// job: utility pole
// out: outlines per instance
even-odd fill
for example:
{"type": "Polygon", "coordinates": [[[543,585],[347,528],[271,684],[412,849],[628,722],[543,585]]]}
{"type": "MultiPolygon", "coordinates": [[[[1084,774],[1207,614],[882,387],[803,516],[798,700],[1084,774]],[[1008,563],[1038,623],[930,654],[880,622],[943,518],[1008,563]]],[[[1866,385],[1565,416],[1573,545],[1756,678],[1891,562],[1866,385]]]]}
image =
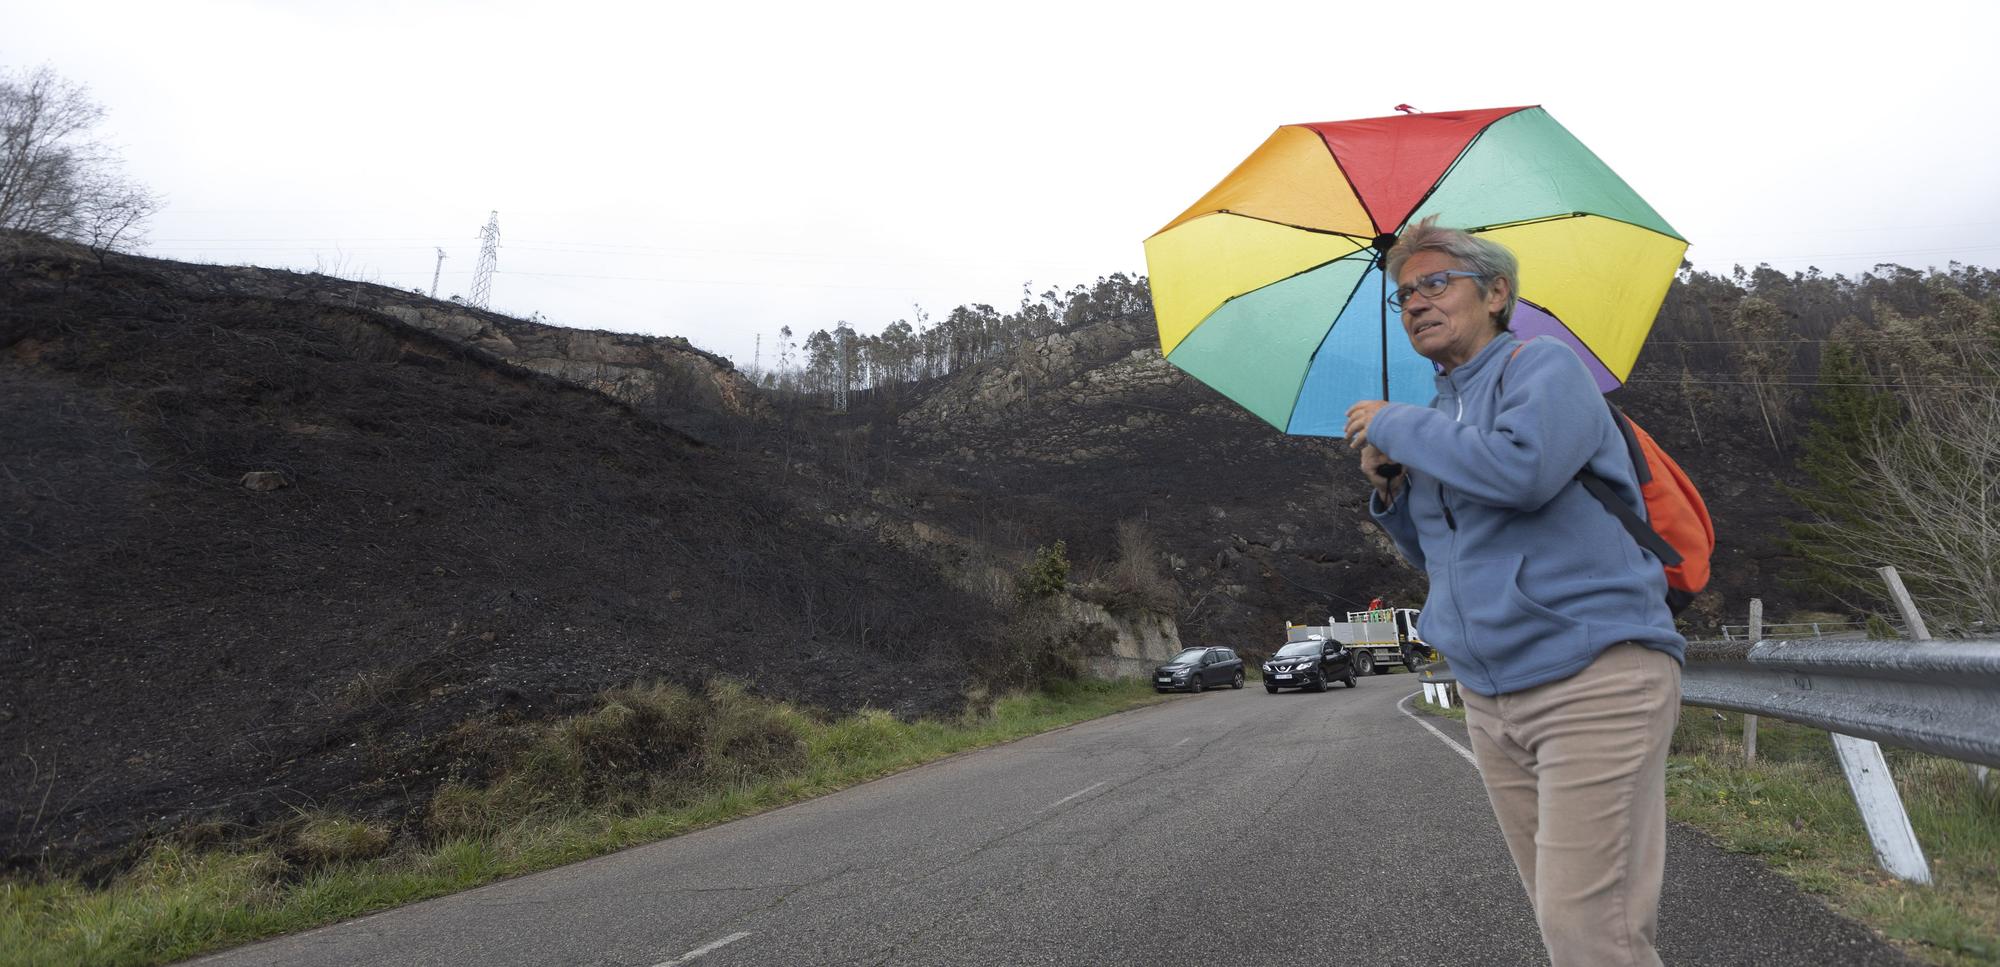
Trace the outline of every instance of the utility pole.
{"type": "Polygon", "coordinates": [[[499,234],[497,219],[497,210],[490,212],[489,221],[480,233],[481,249],[472,284],[471,291],[467,300],[468,304],[476,308],[484,309],[488,307],[492,277],[497,265],[497,253],[499,234]]]}
{"type": "Polygon", "coordinates": [[[758,376],[761,366],[761,333],[756,335],[755,346],[753,356],[753,364],[751,371],[753,380],[758,376]]]}
{"type": "Polygon", "coordinates": [[[436,250],[436,265],[434,272],[433,284],[431,288],[429,298],[435,299],[441,273],[441,266],[446,257],[446,253],[440,246],[436,250]]]}

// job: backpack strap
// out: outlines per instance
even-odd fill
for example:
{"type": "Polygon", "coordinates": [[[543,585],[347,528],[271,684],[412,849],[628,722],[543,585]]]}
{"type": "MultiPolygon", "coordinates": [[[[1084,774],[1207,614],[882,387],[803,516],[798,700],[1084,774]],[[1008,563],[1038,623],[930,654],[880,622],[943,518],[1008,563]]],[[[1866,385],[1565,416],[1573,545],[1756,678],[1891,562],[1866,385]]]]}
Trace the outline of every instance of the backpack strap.
{"type": "MultiPolygon", "coordinates": [[[[1610,513],[1616,518],[1641,547],[1651,552],[1668,568],[1683,564],[1683,556],[1628,505],[1618,498],[1608,481],[1589,469],[1587,463],[1574,477],[1610,513]]],[[[1629,421],[1614,403],[1606,399],[1613,421],[1626,445],[1635,474],[1635,482],[1642,487],[1653,479],[1649,463],[1629,421]]],[[[1503,390],[1506,365],[1526,347],[1523,341],[1510,354],[1496,379],[1496,392],[1503,390]]]]}
{"type": "Polygon", "coordinates": [[[1579,472],[1576,478],[1593,497],[1618,520],[1641,547],[1651,552],[1667,567],[1679,566],[1683,561],[1682,555],[1629,506],[1617,497],[1610,484],[1600,476],[1586,469],[1579,472]]]}
{"type": "Polygon", "coordinates": [[[1642,487],[1652,481],[1653,477],[1650,464],[1629,420],[1618,407],[1607,399],[1606,402],[1612,414],[1614,423],[1625,442],[1636,473],[1636,483],[1642,487]]]}

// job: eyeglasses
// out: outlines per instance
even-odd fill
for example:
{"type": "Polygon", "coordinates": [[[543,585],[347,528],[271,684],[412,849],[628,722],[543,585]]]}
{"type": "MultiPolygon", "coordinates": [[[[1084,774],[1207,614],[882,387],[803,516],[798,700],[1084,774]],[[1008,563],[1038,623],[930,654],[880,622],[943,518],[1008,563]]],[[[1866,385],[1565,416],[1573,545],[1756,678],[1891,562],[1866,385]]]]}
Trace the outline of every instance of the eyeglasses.
{"type": "Polygon", "coordinates": [[[1428,300],[1435,299],[1445,292],[1452,279],[1462,277],[1483,279],[1487,276],[1481,273],[1453,270],[1446,270],[1419,277],[1414,284],[1399,286],[1386,300],[1392,308],[1401,310],[1409,297],[1413,294],[1421,294],[1428,300]]]}

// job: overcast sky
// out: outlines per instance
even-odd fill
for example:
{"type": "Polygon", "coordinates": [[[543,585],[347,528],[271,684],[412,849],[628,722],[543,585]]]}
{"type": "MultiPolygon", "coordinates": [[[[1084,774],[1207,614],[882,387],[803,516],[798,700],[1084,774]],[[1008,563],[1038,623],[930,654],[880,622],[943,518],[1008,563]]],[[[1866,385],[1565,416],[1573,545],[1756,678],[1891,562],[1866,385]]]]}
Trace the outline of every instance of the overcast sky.
{"type": "Polygon", "coordinates": [[[88,87],[110,114],[99,134],[122,151],[129,174],[166,197],[144,252],[191,261],[317,269],[428,290],[439,246],[447,253],[438,295],[468,292],[481,227],[497,209],[502,237],[491,307],[579,327],[682,336],[749,366],[759,332],[767,367],[780,325],[803,333],[845,321],[868,333],[921,307],[936,318],[962,303],[1019,304],[1023,285],[1067,288],[1113,272],[1144,273],[1142,240],[1200,196],[1280,124],[1378,116],[1405,102],[1427,111],[1540,104],[1618,172],[1689,240],[1695,265],[1721,272],[1738,263],[1855,274],[1877,263],[2000,266],[2000,7],[1989,0],[1876,3],[1226,3],[917,3],[277,2],[0,0],[0,67],[48,67],[88,87]]]}

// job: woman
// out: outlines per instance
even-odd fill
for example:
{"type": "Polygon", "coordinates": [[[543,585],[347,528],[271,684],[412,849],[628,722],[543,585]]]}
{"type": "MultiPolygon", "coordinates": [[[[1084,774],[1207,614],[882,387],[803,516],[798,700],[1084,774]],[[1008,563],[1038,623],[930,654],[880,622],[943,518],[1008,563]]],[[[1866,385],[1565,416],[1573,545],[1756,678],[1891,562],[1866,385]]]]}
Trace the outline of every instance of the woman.
{"type": "Polygon", "coordinates": [[[1567,345],[1553,338],[1519,342],[1507,328],[1518,290],[1518,263],[1504,246],[1426,221],[1402,236],[1386,259],[1405,331],[1416,351],[1438,365],[1437,394],[1428,407],[1364,400],[1348,410],[1346,434],[1375,490],[1369,509],[1405,558],[1430,576],[1423,620],[1424,638],[1447,658],[1464,694],[1469,736],[1481,775],[1555,965],[1659,964],[1653,945],[1664,859],[1664,764],[1679,705],[1680,664],[1686,647],[1667,609],[1663,569],[1575,479],[1588,466],[1643,516],[1630,456],[1589,373],[1567,345]]]}

